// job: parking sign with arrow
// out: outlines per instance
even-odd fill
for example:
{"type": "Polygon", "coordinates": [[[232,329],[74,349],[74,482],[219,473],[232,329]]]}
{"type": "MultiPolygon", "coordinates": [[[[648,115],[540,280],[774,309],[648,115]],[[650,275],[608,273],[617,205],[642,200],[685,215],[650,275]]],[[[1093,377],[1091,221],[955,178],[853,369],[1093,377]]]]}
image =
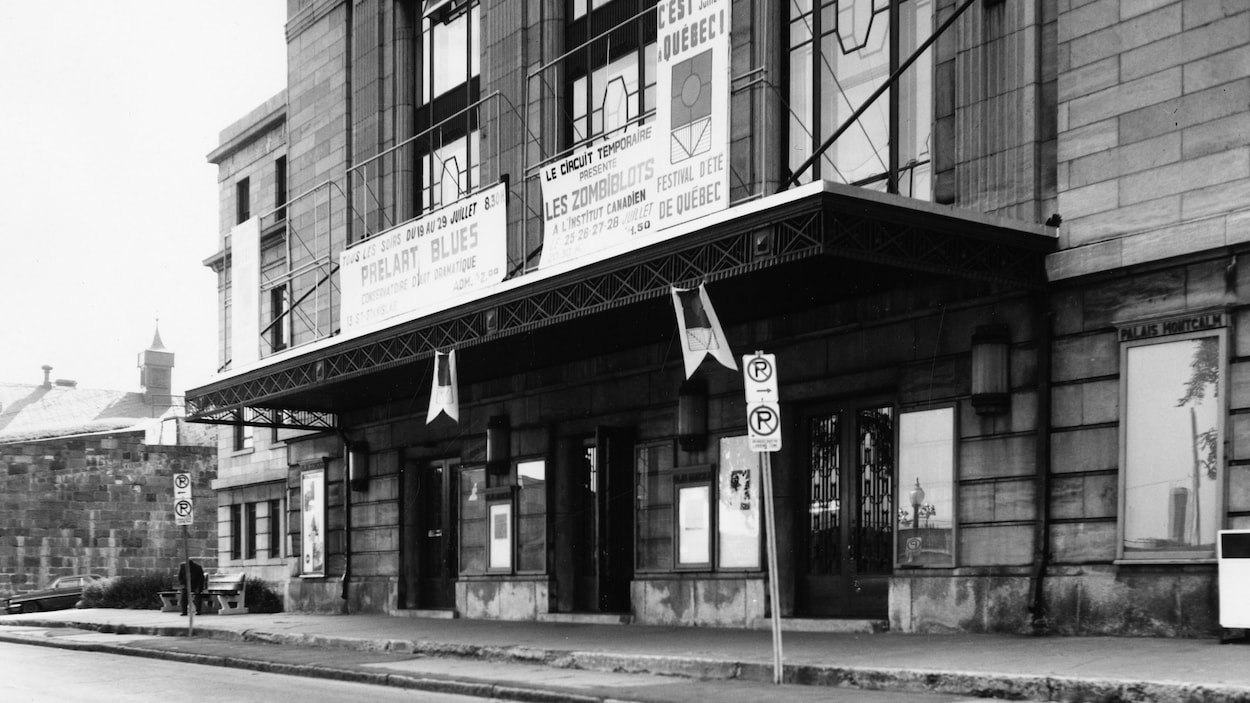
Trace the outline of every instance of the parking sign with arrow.
{"type": "Polygon", "coordinates": [[[176,525],[193,525],[194,508],[190,473],[179,473],[173,475],[174,493],[174,512],[176,525]]]}
{"type": "Polygon", "coordinates": [[[779,400],[777,371],[775,355],[758,351],[751,355],[742,356],[747,411],[748,443],[751,450],[757,452],[772,452],[781,450],[781,418],[779,400]]]}

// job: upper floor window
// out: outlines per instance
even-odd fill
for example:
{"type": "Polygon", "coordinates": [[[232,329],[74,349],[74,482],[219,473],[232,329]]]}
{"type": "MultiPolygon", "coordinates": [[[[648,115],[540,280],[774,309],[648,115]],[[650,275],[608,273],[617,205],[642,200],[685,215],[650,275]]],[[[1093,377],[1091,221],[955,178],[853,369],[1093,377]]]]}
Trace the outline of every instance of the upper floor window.
{"type": "Polygon", "coordinates": [[[478,116],[474,105],[480,98],[480,11],[477,2],[455,1],[431,4],[422,20],[423,48],[422,104],[418,111],[418,123],[430,136],[422,142],[424,151],[420,154],[422,187],[421,208],[430,209],[451,203],[480,185],[479,167],[480,163],[478,116]]]}
{"type": "MultiPolygon", "coordinates": [[[[1225,424],[1226,372],[1226,330],[1220,329],[1126,342],[1121,351],[1122,416],[1121,499],[1121,554],[1122,558],[1187,559],[1215,557],[1216,532],[1223,527],[1222,496],[1225,424]]],[[[1164,325],[1143,325],[1161,329],[1164,325]]]]}
{"type": "Polygon", "coordinates": [[[288,290],[287,284],[283,284],[270,289],[270,321],[268,326],[270,350],[276,352],[287,348],[289,344],[291,323],[288,290]]]}
{"type": "Polygon", "coordinates": [[[245,177],[236,182],[236,224],[242,223],[251,218],[250,186],[249,179],[245,177]]]}
{"type": "MultiPolygon", "coordinates": [[[[789,0],[788,168],[793,173],[823,145],[933,31],[932,0],[902,0],[895,5],[899,13],[897,34],[890,33],[891,0],[789,0]]],[[[824,179],[926,199],[932,197],[930,153],[933,121],[932,58],[929,49],[801,174],[801,182],[824,179]]]]}
{"type": "Polygon", "coordinates": [[[577,144],[611,132],[647,114],[655,108],[656,60],[656,33],[655,0],[576,0],[573,4],[573,20],[568,26],[566,44],[571,50],[566,69],[566,111],[570,118],[566,143],[577,144]]]}
{"type": "Polygon", "coordinates": [[[280,156],[275,161],[275,205],[276,209],[275,216],[275,221],[282,221],[286,219],[286,205],[288,197],[287,180],[287,156],[280,156]]]}
{"type": "Polygon", "coordinates": [[[250,426],[240,425],[235,425],[233,428],[233,438],[232,445],[234,451],[240,451],[249,450],[253,448],[254,427],[250,426]]]}

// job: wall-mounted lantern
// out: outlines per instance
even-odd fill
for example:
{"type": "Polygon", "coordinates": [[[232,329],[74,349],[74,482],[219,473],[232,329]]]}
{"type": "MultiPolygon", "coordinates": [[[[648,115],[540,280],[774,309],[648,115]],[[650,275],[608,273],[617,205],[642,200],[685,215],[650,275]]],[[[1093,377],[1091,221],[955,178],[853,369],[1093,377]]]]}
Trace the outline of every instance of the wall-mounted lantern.
{"type": "Polygon", "coordinates": [[[977,327],[972,338],[972,353],[971,402],[978,415],[1005,413],[1010,405],[1010,334],[1006,324],[992,324],[977,327]]]}
{"type": "Polygon", "coordinates": [[[353,491],[362,492],[368,490],[369,476],[369,453],[367,443],[362,441],[349,444],[347,450],[347,470],[350,486],[353,491]]]}
{"type": "Polygon", "coordinates": [[[510,425],[508,415],[497,415],[489,418],[487,425],[486,454],[487,472],[493,474],[503,474],[508,472],[510,458],[510,425]]]}
{"type": "Polygon", "coordinates": [[[686,451],[699,451],[706,448],[708,428],[708,402],[706,382],[701,379],[691,379],[683,383],[679,389],[678,396],[677,431],[680,447],[686,451]]]}

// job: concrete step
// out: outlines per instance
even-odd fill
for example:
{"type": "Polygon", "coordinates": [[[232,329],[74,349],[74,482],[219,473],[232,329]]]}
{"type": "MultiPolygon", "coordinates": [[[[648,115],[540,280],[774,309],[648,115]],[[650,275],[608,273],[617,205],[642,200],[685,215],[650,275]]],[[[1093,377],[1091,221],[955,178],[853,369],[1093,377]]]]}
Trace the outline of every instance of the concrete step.
{"type": "Polygon", "coordinates": [[[632,615],[625,613],[544,613],[537,616],[538,621],[543,622],[605,625],[626,625],[632,622],[632,615]]]}
{"type": "Polygon", "coordinates": [[[392,612],[391,614],[396,617],[422,618],[441,619],[458,619],[458,612],[454,609],[400,609],[392,612]]]}
{"type": "MultiPolygon", "coordinates": [[[[819,618],[781,618],[781,631],[786,632],[807,632],[857,634],[870,634],[887,631],[889,629],[887,620],[863,619],[819,618]]],[[[772,618],[759,618],[752,622],[750,628],[758,630],[770,630],[772,626],[772,618]]]]}

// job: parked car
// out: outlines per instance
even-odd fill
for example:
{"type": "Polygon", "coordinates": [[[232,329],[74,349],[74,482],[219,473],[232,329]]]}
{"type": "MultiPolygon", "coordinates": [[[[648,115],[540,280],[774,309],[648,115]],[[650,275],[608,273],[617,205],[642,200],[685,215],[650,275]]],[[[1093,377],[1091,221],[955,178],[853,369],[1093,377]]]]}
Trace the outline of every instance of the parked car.
{"type": "Polygon", "coordinates": [[[81,600],[84,587],[88,584],[103,580],[105,577],[95,574],[78,574],[60,577],[54,580],[49,588],[10,597],[6,603],[7,614],[27,613],[72,608],[81,600]]]}

